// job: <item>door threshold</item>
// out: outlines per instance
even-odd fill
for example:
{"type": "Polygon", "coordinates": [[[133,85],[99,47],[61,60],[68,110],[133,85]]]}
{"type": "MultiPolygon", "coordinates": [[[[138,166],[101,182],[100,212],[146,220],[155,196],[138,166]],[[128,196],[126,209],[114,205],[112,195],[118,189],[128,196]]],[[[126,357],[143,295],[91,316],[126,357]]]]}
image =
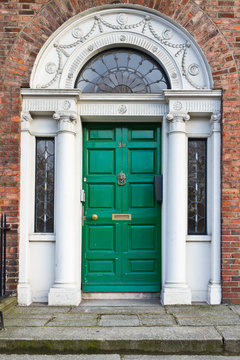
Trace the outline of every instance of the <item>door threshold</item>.
{"type": "Polygon", "coordinates": [[[138,292],[134,293],[134,292],[129,293],[123,292],[106,292],[100,293],[102,292],[94,293],[90,293],[82,292],[82,299],[85,300],[90,300],[95,299],[99,300],[104,299],[114,299],[118,300],[121,299],[125,300],[130,299],[159,299],[160,297],[160,292],[154,292],[148,293],[146,292],[142,293],[138,292]]]}

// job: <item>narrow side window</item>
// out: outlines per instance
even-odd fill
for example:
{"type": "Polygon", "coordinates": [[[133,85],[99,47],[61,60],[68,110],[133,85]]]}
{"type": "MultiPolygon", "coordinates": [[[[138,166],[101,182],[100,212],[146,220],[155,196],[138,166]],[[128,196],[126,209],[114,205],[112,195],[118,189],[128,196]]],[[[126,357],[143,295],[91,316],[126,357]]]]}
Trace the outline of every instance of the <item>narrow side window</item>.
{"type": "Polygon", "coordinates": [[[36,163],[35,186],[35,232],[48,233],[54,232],[54,171],[55,153],[55,149],[54,138],[36,138],[36,163]]]}
{"type": "Polygon", "coordinates": [[[206,199],[207,193],[206,188],[207,166],[206,162],[207,158],[207,144],[206,139],[189,139],[188,144],[188,235],[202,235],[207,233],[207,218],[206,199]]]}

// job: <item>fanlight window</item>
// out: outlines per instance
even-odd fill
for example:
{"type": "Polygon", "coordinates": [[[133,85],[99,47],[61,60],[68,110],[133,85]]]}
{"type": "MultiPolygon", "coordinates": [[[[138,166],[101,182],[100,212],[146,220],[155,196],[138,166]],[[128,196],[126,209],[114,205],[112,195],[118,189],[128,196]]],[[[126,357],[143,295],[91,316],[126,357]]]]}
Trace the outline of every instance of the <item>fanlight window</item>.
{"type": "Polygon", "coordinates": [[[128,49],[116,49],[107,51],[96,56],[87,63],[78,76],[75,87],[80,89],[84,93],[156,93],[160,93],[164,89],[170,88],[167,77],[160,65],[146,54],[128,49]]]}

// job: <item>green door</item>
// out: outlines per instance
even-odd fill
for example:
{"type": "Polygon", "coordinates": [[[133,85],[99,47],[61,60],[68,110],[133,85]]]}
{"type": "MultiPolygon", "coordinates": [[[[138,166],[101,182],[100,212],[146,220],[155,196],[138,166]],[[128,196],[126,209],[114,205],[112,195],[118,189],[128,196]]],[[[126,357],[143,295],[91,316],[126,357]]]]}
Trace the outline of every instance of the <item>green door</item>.
{"type": "Polygon", "coordinates": [[[86,201],[84,205],[84,211],[85,219],[83,229],[83,259],[82,277],[83,291],[88,292],[148,292],[160,290],[160,204],[155,200],[154,187],[154,174],[160,174],[160,127],[153,124],[140,125],[132,124],[110,124],[106,126],[99,124],[91,124],[84,127],[84,155],[83,159],[84,165],[84,188],[86,192],[86,201]]]}

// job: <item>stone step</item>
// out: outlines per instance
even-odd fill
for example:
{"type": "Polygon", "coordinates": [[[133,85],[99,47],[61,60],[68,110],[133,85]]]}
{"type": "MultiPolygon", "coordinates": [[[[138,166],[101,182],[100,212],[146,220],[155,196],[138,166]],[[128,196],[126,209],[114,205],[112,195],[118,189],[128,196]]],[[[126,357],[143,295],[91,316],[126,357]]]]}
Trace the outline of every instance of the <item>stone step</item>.
{"type": "Polygon", "coordinates": [[[71,353],[76,354],[87,353],[110,353],[125,354],[129,353],[150,354],[202,354],[223,355],[227,352],[232,355],[240,355],[240,341],[235,341],[230,339],[226,341],[215,327],[211,326],[206,327],[202,326],[185,326],[181,327],[177,326],[133,327],[59,327],[11,327],[0,332],[0,353],[8,353],[12,354],[17,353],[57,354],[71,353]]]}
{"type": "Polygon", "coordinates": [[[240,306],[230,306],[222,305],[214,307],[205,305],[183,306],[171,306],[163,307],[152,303],[141,304],[141,306],[130,306],[129,302],[114,303],[118,306],[104,306],[100,303],[93,302],[92,306],[87,303],[77,307],[53,307],[42,304],[25,307],[15,306],[5,317],[5,330],[0,331],[0,354],[89,354],[119,354],[123,357],[131,354],[160,355],[203,355],[207,356],[214,355],[232,355],[240,357],[240,306]]]}

